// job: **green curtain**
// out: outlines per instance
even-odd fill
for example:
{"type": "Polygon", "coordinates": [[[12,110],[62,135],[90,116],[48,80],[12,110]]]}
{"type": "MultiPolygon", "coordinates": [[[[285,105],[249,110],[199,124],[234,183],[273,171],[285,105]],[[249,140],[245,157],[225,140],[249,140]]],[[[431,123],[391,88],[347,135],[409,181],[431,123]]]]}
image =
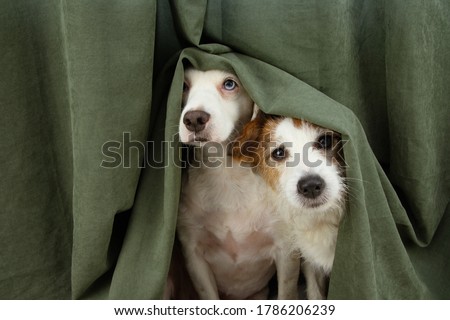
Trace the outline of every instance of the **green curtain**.
{"type": "Polygon", "coordinates": [[[349,209],[341,226],[329,293],[331,299],[450,299],[450,175],[447,163],[450,115],[450,1],[353,0],[331,1],[214,0],[132,1],[113,0],[77,1],[53,0],[1,1],[0,7],[0,299],[160,299],[170,259],[176,220],[180,182],[179,156],[176,134],[180,108],[184,61],[200,68],[233,68],[254,100],[267,112],[304,118],[341,132],[350,142],[345,145],[349,191],[349,209]],[[105,169],[107,143],[120,144],[121,166],[105,169]]]}

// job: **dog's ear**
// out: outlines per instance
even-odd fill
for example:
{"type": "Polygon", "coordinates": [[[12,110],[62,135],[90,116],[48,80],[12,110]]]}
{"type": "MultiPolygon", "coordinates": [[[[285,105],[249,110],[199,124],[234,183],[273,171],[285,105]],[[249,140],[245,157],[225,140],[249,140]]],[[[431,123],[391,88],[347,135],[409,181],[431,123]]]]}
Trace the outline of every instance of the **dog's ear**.
{"type": "Polygon", "coordinates": [[[256,103],[254,103],[253,107],[253,111],[252,115],[251,120],[254,120],[258,115],[261,112],[260,109],[256,103]]]}
{"type": "Polygon", "coordinates": [[[233,158],[237,160],[246,165],[251,165],[256,166],[259,161],[259,155],[258,150],[260,147],[260,135],[266,118],[264,113],[254,104],[254,114],[251,121],[245,125],[242,133],[234,142],[232,152],[233,158]],[[255,111],[255,107],[257,108],[255,111]]]}

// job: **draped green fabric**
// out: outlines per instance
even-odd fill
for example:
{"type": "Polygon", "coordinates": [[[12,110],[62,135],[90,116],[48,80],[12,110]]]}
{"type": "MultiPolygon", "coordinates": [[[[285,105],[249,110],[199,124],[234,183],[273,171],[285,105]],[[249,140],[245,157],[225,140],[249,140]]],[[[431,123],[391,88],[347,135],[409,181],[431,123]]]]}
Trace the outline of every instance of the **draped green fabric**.
{"type": "Polygon", "coordinates": [[[253,99],[266,112],[302,118],[341,132],[344,136],[350,206],[340,228],[329,292],[330,299],[450,299],[450,174],[447,159],[449,155],[450,89],[450,1],[388,1],[364,0],[318,1],[226,0],[110,1],[21,0],[0,2],[0,299],[158,299],[162,296],[174,238],[180,184],[179,147],[176,134],[180,111],[184,61],[202,69],[217,68],[234,70],[253,99]],[[120,154],[120,165],[115,166],[107,150],[120,154]]]}

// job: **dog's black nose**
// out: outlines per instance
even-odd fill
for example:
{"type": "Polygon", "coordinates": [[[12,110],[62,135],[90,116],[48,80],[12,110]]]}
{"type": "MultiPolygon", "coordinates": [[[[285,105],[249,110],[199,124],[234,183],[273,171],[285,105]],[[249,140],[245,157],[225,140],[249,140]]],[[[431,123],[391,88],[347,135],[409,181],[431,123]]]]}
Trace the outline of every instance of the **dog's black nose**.
{"type": "Polygon", "coordinates": [[[205,127],[206,123],[208,122],[210,118],[210,114],[206,112],[202,111],[189,111],[184,115],[183,122],[189,131],[198,132],[202,131],[205,127]]]}
{"type": "Polygon", "coordinates": [[[298,193],[307,198],[309,198],[313,199],[317,197],[321,194],[324,189],[325,185],[325,181],[318,175],[309,175],[299,180],[297,186],[298,193]]]}

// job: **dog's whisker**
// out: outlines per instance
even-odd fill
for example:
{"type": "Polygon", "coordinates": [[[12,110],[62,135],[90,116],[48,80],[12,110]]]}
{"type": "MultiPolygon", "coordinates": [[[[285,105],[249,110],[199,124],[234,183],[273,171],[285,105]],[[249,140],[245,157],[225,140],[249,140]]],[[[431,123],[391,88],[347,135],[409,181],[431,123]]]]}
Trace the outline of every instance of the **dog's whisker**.
{"type": "MultiPolygon", "coordinates": [[[[353,194],[352,190],[348,189],[345,191],[345,195],[352,201],[354,201],[359,204],[363,206],[365,206],[365,204],[363,200],[362,200],[357,196],[353,194]]],[[[342,199],[342,202],[345,203],[345,199],[342,199]]]]}
{"type": "Polygon", "coordinates": [[[373,184],[373,182],[366,180],[358,178],[344,177],[343,178],[344,180],[349,181],[354,181],[361,182],[369,184],[373,184]]]}

